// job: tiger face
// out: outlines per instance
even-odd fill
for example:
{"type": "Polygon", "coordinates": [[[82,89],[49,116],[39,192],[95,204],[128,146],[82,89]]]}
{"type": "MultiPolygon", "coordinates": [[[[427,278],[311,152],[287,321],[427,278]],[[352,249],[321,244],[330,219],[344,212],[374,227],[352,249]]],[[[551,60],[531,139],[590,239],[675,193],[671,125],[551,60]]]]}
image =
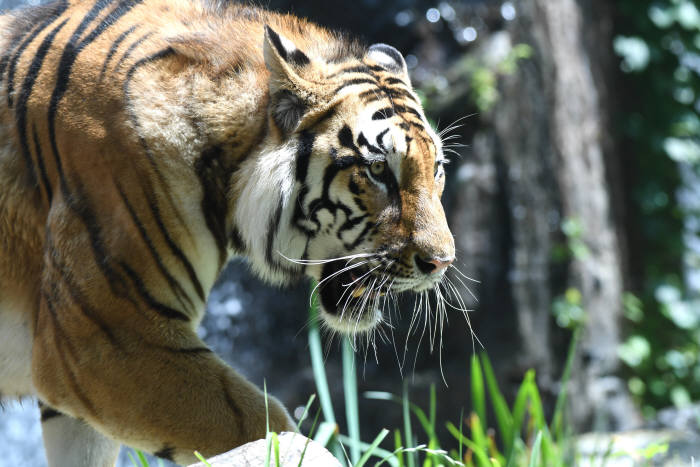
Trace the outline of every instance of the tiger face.
{"type": "MultiPolygon", "coordinates": [[[[418,99],[411,87],[404,59],[396,49],[382,43],[369,47],[361,57],[333,64],[313,57],[267,27],[265,43],[265,62],[271,74],[269,113],[270,123],[277,133],[282,149],[276,148],[260,159],[255,177],[270,173],[281,193],[277,210],[266,217],[272,232],[258,243],[265,243],[252,265],[266,277],[281,282],[300,272],[319,282],[315,290],[324,322],[333,330],[352,333],[369,330],[382,321],[383,296],[394,292],[423,291],[435,287],[455,257],[455,247],[440,200],[445,184],[444,166],[447,161],[442,151],[440,139],[428,124],[418,99]],[[274,177],[275,169],[283,165],[293,177],[274,177]]],[[[239,210],[239,224],[254,211],[239,210]]],[[[247,203],[257,197],[249,190],[247,203]]]]}

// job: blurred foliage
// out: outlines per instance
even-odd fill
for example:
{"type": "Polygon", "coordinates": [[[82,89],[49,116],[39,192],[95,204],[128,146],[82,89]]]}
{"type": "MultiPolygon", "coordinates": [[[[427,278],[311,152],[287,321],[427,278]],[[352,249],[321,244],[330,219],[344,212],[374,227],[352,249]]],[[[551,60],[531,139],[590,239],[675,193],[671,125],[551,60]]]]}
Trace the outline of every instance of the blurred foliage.
{"type": "Polygon", "coordinates": [[[672,403],[681,406],[700,398],[700,282],[694,277],[700,258],[700,201],[697,192],[700,173],[700,11],[692,0],[622,0],[617,2],[616,37],[612,46],[619,57],[624,83],[618,87],[621,111],[617,122],[623,156],[623,167],[632,200],[627,224],[633,288],[639,291],[639,296],[626,295],[624,301],[625,313],[631,332],[619,350],[619,356],[630,369],[629,389],[642,404],[645,415],[653,415],[655,409],[672,403]]]}

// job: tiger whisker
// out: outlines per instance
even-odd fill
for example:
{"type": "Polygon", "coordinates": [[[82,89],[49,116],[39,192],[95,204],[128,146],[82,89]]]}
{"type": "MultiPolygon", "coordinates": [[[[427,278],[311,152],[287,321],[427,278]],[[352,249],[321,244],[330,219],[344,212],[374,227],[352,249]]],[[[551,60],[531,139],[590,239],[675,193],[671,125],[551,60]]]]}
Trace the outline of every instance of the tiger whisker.
{"type": "Polygon", "coordinates": [[[278,254],[288,261],[296,264],[307,265],[318,265],[343,260],[348,260],[378,256],[383,256],[385,253],[361,253],[339,257],[320,260],[297,259],[289,258],[279,251],[277,251],[278,254]]]}
{"type": "Polygon", "coordinates": [[[335,272],[324,278],[316,284],[310,295],[310,305],[314,295],[314,294],[319,287],[326,282],[331,279],[338,275],[348,271],[349,270],[362,266],[365,264],[369,263],[369,261],[364,261],[359,263],[355,263],[340,270],[335,272]]]}

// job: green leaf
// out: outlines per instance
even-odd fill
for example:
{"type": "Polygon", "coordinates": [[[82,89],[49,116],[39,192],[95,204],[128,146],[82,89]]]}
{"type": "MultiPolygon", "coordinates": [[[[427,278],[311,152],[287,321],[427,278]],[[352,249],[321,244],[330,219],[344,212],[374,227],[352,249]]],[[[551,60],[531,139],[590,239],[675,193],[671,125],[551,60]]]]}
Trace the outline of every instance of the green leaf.
{"type": "Polygon", "coordinates": [[[471,360],[471,385],[472,409],[478,416],[483,425],[487,425],[486,414],[486,406],[484,386],[483,376],[480,364],[477,355],[472,355],[471,360]]]}
{"type": "Polygon", "coordinates": [[[487,387],[497,421],[500,436],[504,446],[508,447],[512,444],[513,430],[513,418],[505,399],[500,390],[492,367],[487,355],[482,352],[481,357],[483,371],[485,378],[487,387]]]}
{"type": "MultiPolygon", "coordinates": [[[[413,436],[410,416],[408,392],[408,385],[405,380],[403,386],[402,406],[404,429],[404,435],[407,448],[413,445],[413,436]]],[[[416,455],[413,453],[409,453],[406,457],[407,461],[407,467],[415,467],[416,463],[416,455]]]]}
{"type": "Polygon", "coordinates": [[[529,462],[529,467],[538,467],[540,458],[540,446],[542,442],[542,431],[538,431],[535,441],[533,445],[529,462]]]}
{"type": "Polygon", "coordinates": [[[353,463],[357,463],[360,457],[360,450],[358,444],[360,440],[360,426],[356,376],[355,369],[355,364],[354,351],[348,337],[343,338],[342,355],[343,379],[345,404],[348,429],[348,435],[356,442],[350,448],[350,457],[353,463]]]}
{"type": "Polygon", "coordinates": [[[405,467],[404,461],[403,452],[401,452],[402,445],[401,438],[401,433],[399,429],[395,429],[394,434],[394,443],[396,455],[398,462],[399,467],[405,467]]]}
{"type": "Polygon", "coordinates": [[[578,326],[572,336],[569,346],[565,365],[562,377],[560,383],[561,390],[557,396],[551,427],[553,433],[557,442],[561,442],[564,436],[563,419],[569,380],[570,380],[573,363],[581,332],[578,326]]]}
{"type": "Polygon", "coordinates": [[[310,407],[314,401],[316,397],[316,395],[315,394],[311,394],[309,398],[302,414],[297,422],[296,431],[300,433],[301,427],[301,425],[306,418],[308,414],[310,407]]]}
{"type": "Polygon", "coordinates": [[[361,467],[364,465],[371,455],[376,455],[372,453],[374,453],[378,446],[383,440],[389,432],[387,429],[382,429],[380,433],[376,436],[374,440],[359,460],[355,465],[355,467],[361,467]]]}
{"type": "MultiPolygon", "coordinates": [[[[326,376],[318,319],[318,305],[316,296],[312,296],[312,302],[309,308],[309,331],[308,335],[310,355],[312,364],[314,379],[325,420],[334,424],[336,423],[332,402],[326,376]]],[[[311,283],[312,291],[316,283],[311,283]]]]}
{"type": "Polygon", "coordinates": [[[486,451],[482,449],[479,445],[465,437],[450,421],[446,425],[448,430],[459,442],[463,444],[471,450],[476,458],[477,464],[481,467],[492,467],[492,464],[488,456],[486,451]]]}
{"type": "Polygon", "coordinates": [[[211,467],[211,465],[198,451],[194,451],[194,454],[196,458],[206,466],[204,467],[211,467]]]}
{"type": "Polygon", "coordinates": [[[469,420],[470,427],[472,439],[484,452],[488,452],[488,441],[484,429],[482,425],[479,417],[477,413],[472,413],[469,420]]]}
{"type": "Polygon", "coordinates": [[[522,426],[529,397],[529,386],[534,383],[535,371],[531,369],[526,372],[525,377],[517,393],[512,412],[513,416],[513,435],[511,445],[508,447],[506,457],[510,458],[516,442],[520,438],[522,426]]]}
{"type": "Polygon", "coordinates": [[[330,441],[333,439],[337,432],[337,425],[333,422],[324,421],[320,424],[314,440],[324,446],[328,447],[330,441]]]}

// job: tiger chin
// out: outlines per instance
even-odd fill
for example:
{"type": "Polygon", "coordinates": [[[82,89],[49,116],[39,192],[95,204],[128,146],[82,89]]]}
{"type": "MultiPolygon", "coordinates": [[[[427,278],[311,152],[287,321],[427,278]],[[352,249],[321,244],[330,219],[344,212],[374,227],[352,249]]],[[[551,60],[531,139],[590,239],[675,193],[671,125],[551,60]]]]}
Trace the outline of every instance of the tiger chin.
{"type": "Polygon", "coordinates": [[[196,336],[209,292],[226,262],[234,256],[244,256],[257,274],[270,283],[284,284],[305,276],[316,280],[322,319],[329,328],[346,333],[363,333],[382,323],[383,299],[403,291],[421,292],[436,287],[454,259],[454,244],[440,200],[445,184],[443,144],[427,122],[399,51],[382,43],[368,47],[302,19],[227,2],[200,0],[69,0],[0,15],[0,389],[8,397],[35,396],[40,402],[44,444],[50,466],[113,466],[122,443],[183,464],[195,461],[194,450],[208,457],[265,436],[266,423],[276,432],[295,429],[284,407],[225,364],[196,336]]]}

